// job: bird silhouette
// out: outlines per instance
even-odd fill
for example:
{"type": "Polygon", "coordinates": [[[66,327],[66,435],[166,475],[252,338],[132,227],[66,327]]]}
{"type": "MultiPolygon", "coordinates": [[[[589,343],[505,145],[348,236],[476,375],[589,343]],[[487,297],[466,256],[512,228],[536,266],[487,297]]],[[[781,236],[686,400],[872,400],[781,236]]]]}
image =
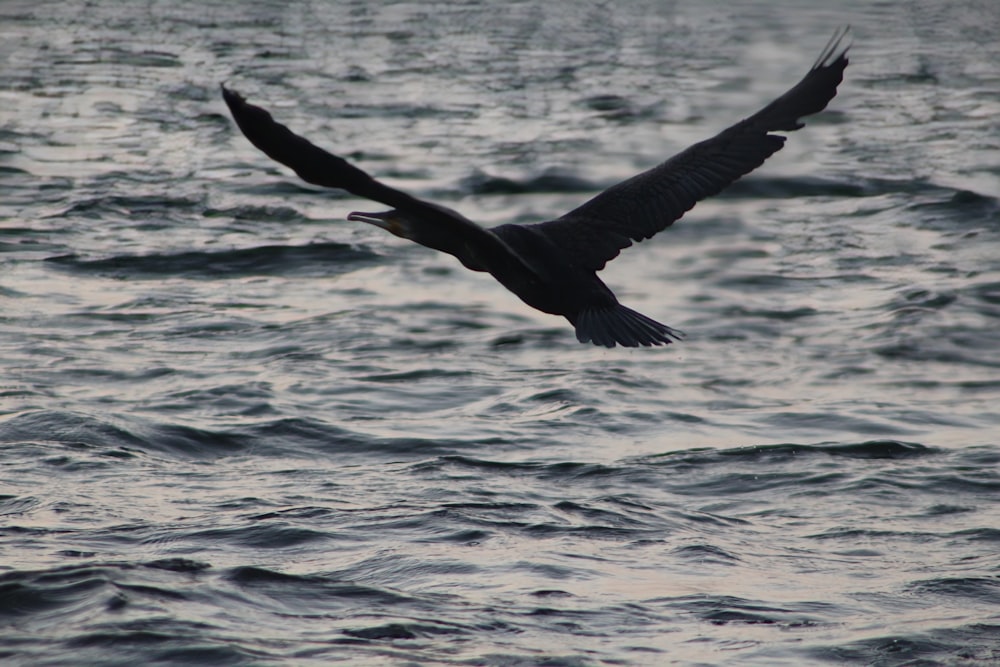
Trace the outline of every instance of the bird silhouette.
{"type": "Polygon", "coordinates": [[[236,92],[222,86],[222,95],[241,131],[252,144],[311,184],[341,189],[392,208],[380,213],[352,212],[347,219],[372,224],[403,238],[454,256],[468,269],[487,272],[527,304],[546,313],[563,316],[574,326],[578,340],[608,347],[668,344],[681,338],[681,332],[622,305],[596,274],[634,242],[645,240],[671,225],[701,200],[715,194],[754,169],[783,147],[786,137],[775,133],[802,129],[802,118],[822,111],[835,96],[848,62],[847,27],[836,31],[812,67],[796,85],[762,109],[704,141],[698,142],[662,163],[609,188],[559,218],[534,224],[504,224],[487,230],[457,212],[383,184],[349,162],[318,147],[274,120],[267,110],[249,103],[236,92]]]}

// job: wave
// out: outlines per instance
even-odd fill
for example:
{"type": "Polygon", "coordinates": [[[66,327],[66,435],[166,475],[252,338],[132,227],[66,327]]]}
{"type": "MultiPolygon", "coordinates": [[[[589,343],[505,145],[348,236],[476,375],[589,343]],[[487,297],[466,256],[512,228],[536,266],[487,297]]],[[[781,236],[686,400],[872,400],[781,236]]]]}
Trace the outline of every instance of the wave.
{"type": "Polygon", "coordinates": [[[322,242],[301,246],[273,245],[217,251],[191,251],[172,253],[156,253],[145,255],[121,255],[98,259],[88,259],[72,254],[50,257],[45,260],[61,268],[75,272],[104,275],[119,278],[160,278],[166,275],[183,275],[191,277],[220,278],[262,275],[296,275],[320,273],[324,274],[341,273],[355,270],[365,263],[379,257],[376,253],[366,249],[335,242],[322,242]]]}
{"type": "Polygon", "coordinates": [[[594,183],[564,171],[552,169],[539,174],[520,179],[510,177],[491,175],[478,170],[459,181],[459,190],[465,194],[482,195],[509,195],[514,194],[596,192],[601,188],[594,183]]]}
{"type": "MultiPolygon", "coordinates": [[[[853,180],[806,176],[770,176],[762,174],[753,174],[739,180],[724,189],[717,197],[721,199],[787,199],[811,197],[848,198],[874,198],[885,195],[907,195],[915,200],[903,207],[907,210],[924,215],[945,212],[980,218],[996,218],[1000,213],[1000,198],[919,179],[888,179],[868,177],[853,180]]],[[[572,193],[596,194],[614,184],[618,181],[598,182],[587,179],[565,168],[550,168],[540,173],[519,178],[489,173],[478,169],[459,180],[457,189],[459,195],[510,195],[572,193]]]]}
{"type": "MultiPolygon", "coordinates": [[[[80,199],[46,215],[49,218],[71,218],[78,217],[104,221],[117,218],[132,218],[153,215],[161,215],[168,211],[187,211],[192,212],[198,210],[202,204],[199,198],[158,194],[147,195],[139,194],[120,195],[107,194],[80,199]]],[[[137,180],[135,173],[126,175],[116,172],[101,176],[105,181],[137,180]]]]}
{"type": "Polygon", "coordinates": [[[599,116],[607,120],[627,122],[629,123],[646,119],[655,118],[661,111],[654,105],[642,107],[626,97],[615,94],[599,94],[578,100],[575,104],[595,112],[599,116]]]}
{"type": "Polygon", "coordinates": [[[237,220],[248,220],[259,222],[302,223],[310,220],[294,208],[286,206],[274,206],[246,204],[224,208],[207,208],[202,215],[209,218],[221,217],[237,220]]]}
{"type": "MultiPolygon", "coordinates": [[[[814,661],[841,665],[852,664],[877,665],[967,665],[971,667],[984,667],[995,664],[1000,652],[1000,624],[985,622],[926,630],[904,634],[892,633],[835,646],[808,649],[808,656],[814,661]]],[[[925,628],[930,621],[918,624],[925,628]]]]}
{"type": "MultiPolygon", "coordinates": [[[[451,455],[464,450],[500,446],[506,441],[493,437],[462,439],[429,439],[414,437],[381,437],[353,431],[315,419],[303,418],[284,418],[225,428],[199,428],[183,424],[156,422],[133,416],[90,415],[76,412],[53,410],[36,410],[9,416],[0,423],[0,443],[40,448],[66,468],[114,466],[116,460],[126,459],[143,453],[182,459],[211,459],[229,456],[249,455],[269,457],[314,458],[319,455],[342,461],[348,456],[375,459],[422,458],[451,455]]],[[[17,448],[9,447],[7,453],[10,457],[17,448]]]]}

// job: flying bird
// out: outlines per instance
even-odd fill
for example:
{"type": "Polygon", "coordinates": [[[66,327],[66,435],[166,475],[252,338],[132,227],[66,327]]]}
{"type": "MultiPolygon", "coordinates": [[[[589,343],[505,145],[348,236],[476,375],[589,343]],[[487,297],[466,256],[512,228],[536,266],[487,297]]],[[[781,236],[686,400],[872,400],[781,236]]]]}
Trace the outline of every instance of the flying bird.
{"type": "Polygon", "coordinates": [[[683,333],[622,305],[597,275],[620,251],[667,228],[701,200],[715,194],[755,168],[783,147],[786,137],[775,133],[802,129],[802,118],[822,111],[835,96],[848,62],[847,27],[837,30],[807,74],[796,85],[761,110],[704,141],[695,144],[662,163],[609,188],[559,218],[534,224],[507,224],[485,229],[453,210],[383,184],[349,162],[322,149],[275,121],[269,111],[248,103],[241,95],[222,86],[222,95],[243,135],[270,158],[290,168],[307,183],[343,190],[390,207],[388,212],[351,212],[346,219],[373,224],[393,234],[456,257],[469,270],[487,272],[528,305],[547,313],[563,316],[574,326],[578,341],[609,347],[663,345],[680,339],[683,333]]]}

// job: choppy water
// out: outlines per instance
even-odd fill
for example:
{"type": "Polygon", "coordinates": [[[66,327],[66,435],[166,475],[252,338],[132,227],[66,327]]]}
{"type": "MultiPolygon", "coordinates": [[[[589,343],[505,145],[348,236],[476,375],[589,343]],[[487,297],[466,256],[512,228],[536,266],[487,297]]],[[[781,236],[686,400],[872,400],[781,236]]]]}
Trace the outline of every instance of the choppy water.
{"type": "Polygon", "coordinates": [[[630,2],[306,3],[84,2],[0,3],[0,410],[0,661],[9,665],[264,664],[685,665],[991,665],[1000,662],[1000,117],[1000,8],[993,2],[830,3],[630,2]],[[491,224],[557,216],[597,191],[750,113],[802,76],[837,24],[852,23],[856,42],[841,94],[757,174],[613,262],[604,276],[626,304],[687,332],[687,341],[664,349],[608,350],[578,344],[565,321],[530,310],[488,277],[343,216],[378,206],[306,187],[250,147],[227,118],[217,87],[224,80],[295,128],[392,182],[491,224]]]}

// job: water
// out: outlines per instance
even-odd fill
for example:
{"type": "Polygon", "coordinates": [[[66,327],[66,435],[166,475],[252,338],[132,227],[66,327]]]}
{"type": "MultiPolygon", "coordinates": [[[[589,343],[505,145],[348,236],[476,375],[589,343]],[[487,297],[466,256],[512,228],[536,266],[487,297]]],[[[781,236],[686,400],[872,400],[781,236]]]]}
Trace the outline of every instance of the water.
{"type": "Polygon", "coordinates": [[[991,665],[1000,661],[1000,202],[1000,46],[1000,9],[990,1],[837,4],[797,2],[314,3],[70,2],[0,4],[0,349],[4,371],[0,389],[0,661],[11,665],[266,664],[683,665],[991,665]],[[227,116],[216,86],[225,81],[299,131],[390,181],[489,224],[543,219],[745,116],[799,79],[838,24],[853,24],[852,62],[838,98],[753,176],[611,264],[603,276],[627,305],[688,333],[686,342],[661,349],[611,350],[578,344],[568,323],[526,307],[487,276],[466,271],[451,259],[342,218],[379,205],[309,188],[249,146],[227,116]]]}

